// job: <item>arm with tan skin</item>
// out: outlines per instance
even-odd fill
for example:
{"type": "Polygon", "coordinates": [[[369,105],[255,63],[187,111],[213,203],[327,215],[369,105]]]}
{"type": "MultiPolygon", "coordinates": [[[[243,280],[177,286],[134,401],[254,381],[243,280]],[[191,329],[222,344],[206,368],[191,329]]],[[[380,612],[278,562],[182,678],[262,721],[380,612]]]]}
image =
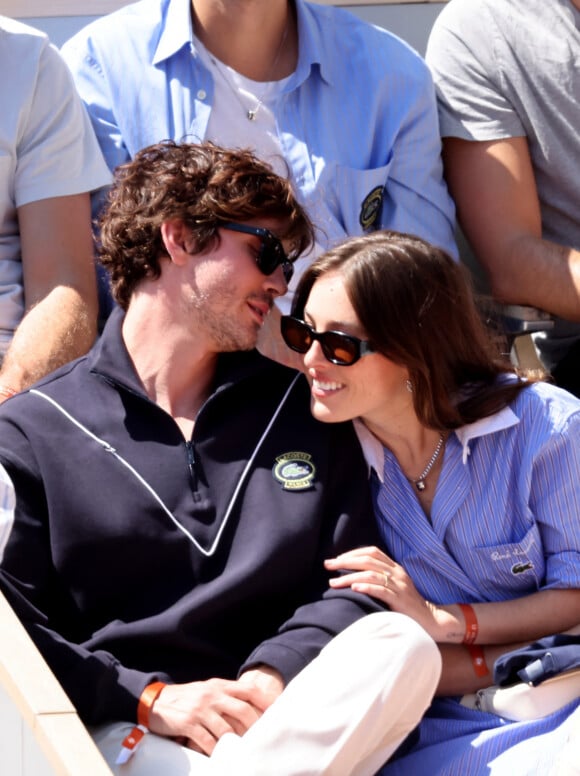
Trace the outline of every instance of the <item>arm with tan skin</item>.
{"type": "MultiPolygon", "coordinates": [[[[491,673],[486,677],[480,678],[475,674],[471,656],[464,646],[452,644],[438,644],[443,661],[443,669],[436,695],[460,695],[473,692],[490,685],[493,681],[491,673]]],[[[483,647],[485,661],[487,666],[491,671],[495,661],[507,652],[529,645],[530,639],[509,644],[490,644],[483,647]]],[[[572,635],[580,635],[580,623],[561,632],[572,635]]],[[[486,604],[478,604],[473,607],[477,611],[486,604]]],[[[523,599],[515,599],[514,605],[523,599]]],[[[577,591],[553,591],[557,592],[579,592],[577,591]]]]}
{"type": "Polygon", "coordinates": [[[518,137],[486,142],[477,142],[449,137],[443,141],[443,155],[446,177],[450,191],[456,203],[459,222],[478,259],[487,272],[494,297],[503,302],[534,306],[571,321],[580,321],[580,251],[542,239],[540,209],[532,164],[526,138],[518,137]]]}
{"type": "MultiPolygon", "coordinates": [[[[329,580],[332,588],[350,587],[358,592],[373,596],[387,605],[393,610],[410,616],[422,626],[442,648],[443,672],[438,692],[443,695],[470,692],[493,683],[491,673],[481,678],[475,676],[470,655],[462,644],[465,631],[465,618],[458,604],[438,605],[423,599],[405,569],[376,547],[354,549],[324,563],[330,572],[348,568],[351,572],[329,580]]],[[[547,589],[508,601],[472,604],[478,623],[478,633],[474,643],[483,647],[489,668],[499,656],[509,650],[547,635],[567,631],[580,623],[580,589],[547,589]]]]}
{"type": "Polygon", "coordinates": [[[97,331],[97,295],[90,220],[90,200],[88,192],[32,202],[19,208],[18,214],[21,243],[26,313],[15,333],[0,372],[0,384],[16,391],[22,390],[50,371],[86,352],[94,341],[97,331]]]}
{"type": "Polygon", "coordinates": [[[436,694],[440,696],[457,695],[463,695],[476,692],[493,684],[492,672],[494,663],[500,656],[509,651],[523,646],[530,642],[517,642],[507,645],[487,645],[483,647],[484,657],[489,673],[482,677],[477,676],[474,670],[472,658],[467,649],[463,645],[438,644],[442,659],[442,672],[436,694]]]}
{"type": "Polygon", "coordinates": [[[215,678],[209,680],[185,684],[167,685],[161,692],[151,707],[149,725],[151,731],[164,736],[175,738],[193,750],[210,755],[218,741],[224,734],[232,732],[241,736],[254,724],[281,693],[284,686],[280,676],[274,669],[264,666],[244,672],[236,682],[215,678]]]}
{"type": "MultiPolygon", "coordinates": [[[[437,695],[455,695],[475,692],[482,687],[489,686],[493,680],[491,673],[487,677],[480,678],[475,674],[471,656],[463,645],[438,644],[443,661],[443,669],[437,691],[437,695]]],[[[530,639],[509,644],[490,644],[483,647],[484,657],[487,666],[491,671],[495,661],[507,652],[526,646],[530,643],[530,639]]],[[[560,632],[572,635],[580,635],[580,623],[560,632]]],[[[579,593],[575,591],[552,591],[555,592],[564,592],[579,593]]],[[[479,610],[480,606],[488,606],[479,604],[473,609],[479,610]]],[[[518,604],[522,599],[515,599],[514,604],[518,604]]]]}

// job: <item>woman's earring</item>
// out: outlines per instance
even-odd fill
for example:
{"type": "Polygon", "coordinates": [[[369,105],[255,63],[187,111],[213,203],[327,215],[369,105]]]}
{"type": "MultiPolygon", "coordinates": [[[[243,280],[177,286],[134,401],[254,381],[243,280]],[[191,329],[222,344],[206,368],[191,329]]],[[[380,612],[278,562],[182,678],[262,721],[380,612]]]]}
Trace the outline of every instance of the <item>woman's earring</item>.
{"type": "Polygon", "coordinates": [[[406,383],[406,388],[409,393],[413,393],[413,385],[410,379],[407,379],[405,385],[406,383]]]}

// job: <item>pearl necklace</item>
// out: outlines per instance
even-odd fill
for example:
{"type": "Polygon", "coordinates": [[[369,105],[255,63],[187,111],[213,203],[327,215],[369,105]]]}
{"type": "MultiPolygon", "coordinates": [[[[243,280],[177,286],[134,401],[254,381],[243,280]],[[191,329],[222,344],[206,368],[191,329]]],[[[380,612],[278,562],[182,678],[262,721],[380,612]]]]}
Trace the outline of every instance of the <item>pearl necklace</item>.
{"type": "Polygon", "coordinates": [[[425,480],[438,458],[443,447],[444,439],[443,434],[440,434],[438,442],[434,452],[425,468],[418,478],[415,479],[411,478],[406,478],[415,485],[418,491],[424,491],[426,488],[425,480]]]}
{"type": "MultiPolygon", "coordinates": [[[[226,83],[229,88],[233,93],[249,121],[255,121],[259,110],[263,104],[266,94],[259,98],[254,107],[247,109],[242,100],[239,93],[239,89],[233,84],[227,74],[227,66],[210,55],[210,59],[226,83]]],[[[289,21],[287,17],[286,22],[280,42],[273,61],[268,71],[267,75],[269,76],[274,73],[277,64],[279,60],[287,38],[289,26],[289,21]]],[[[268,83],[271,79],[268,76],[264,81],[268,83]]]]}

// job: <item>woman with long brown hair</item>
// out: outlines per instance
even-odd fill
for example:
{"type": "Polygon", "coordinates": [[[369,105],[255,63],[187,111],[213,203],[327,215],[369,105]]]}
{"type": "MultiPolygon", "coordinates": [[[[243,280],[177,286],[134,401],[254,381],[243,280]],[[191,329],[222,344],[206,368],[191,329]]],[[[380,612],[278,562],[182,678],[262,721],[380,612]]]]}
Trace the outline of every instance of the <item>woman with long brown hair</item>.
{"type": "Polygon", "coordinates": [[[369,467],[375,512],[384,543],[382,548],[357,548],[327,562],[332,588],[349,587],[379,599],[392,609],[415,618],[440,645],[444,667],[437,698],[420,727],[420,741],[384,768],[384,775],[508,773],[548,773],[555,751],[532,744],[540,734],[564,736],[577,705],[578,685],[559,696],[545,717],[519,725],[493,712],[494,666],[496,660],[512,649],[569,630],[580,624],[580,400],[530,374],[518,374],[497,349],[479,316],[466,272],[444,252],[413,236],[378,231],[370,236],[348,240],[319,258],[304,274],[296,294],[291,315],[282,319],[282,334],[288,346],[302,354],[310,385],[313,416],[326,423],[354,419],[369,467]],[[526,747],[513,748],[524,739],[526,747]]]}

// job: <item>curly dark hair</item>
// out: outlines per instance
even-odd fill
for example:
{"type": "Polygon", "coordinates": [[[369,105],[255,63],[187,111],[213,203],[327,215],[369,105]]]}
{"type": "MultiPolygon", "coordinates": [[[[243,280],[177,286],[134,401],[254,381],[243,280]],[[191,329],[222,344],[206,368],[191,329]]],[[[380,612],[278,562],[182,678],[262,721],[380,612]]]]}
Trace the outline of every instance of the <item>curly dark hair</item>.
{"type": "Polygon", "coordinates": [[[114,182],[99,222],[100,229],[99,254],[102,263],[109,273],[112,293],[118,304],[125,310],[137,284],[146,277],[157,278],[161,273],[161,258],[167,255],[161,237],[161,224],[171,219],[179,219],[191,230],[197,253],[210,249],[219,239],[218,229],[221,223],[229,221],[241,222],[263,218],[278,220],[282,226],[277,236],[293,244],[289,257],[293,261],[314,243],[314,231],[310,219],[295,197],[289,181],[277,175],[269,165],[257,159],[250,150],[227,150],[208,142],[200,144],[180,143],[169,140],[141,149],[131,161],[117,168],[114,182]]]}
{"type": "Polygon", "coordinates": [[[377,350],[392,361],[407,368],[413,387],[413,402],[419,420],[426,426],[440,430],[453,429],[491,415],[508,405],[523,388],[536,380],[535,372],[521,373],[518,381],[497,380],[500,375],[516,371],[499,349],[496,337],[492,336],[485,325],[465,266],[456,262],[444,251],[415,236],[386,230],[346,240],[320,257],[305,270],[295,292],[292,314],[302,319],[312,287],[319,277],[336,273],[342,276],[349,299],[368,339],[377,350]]]}

